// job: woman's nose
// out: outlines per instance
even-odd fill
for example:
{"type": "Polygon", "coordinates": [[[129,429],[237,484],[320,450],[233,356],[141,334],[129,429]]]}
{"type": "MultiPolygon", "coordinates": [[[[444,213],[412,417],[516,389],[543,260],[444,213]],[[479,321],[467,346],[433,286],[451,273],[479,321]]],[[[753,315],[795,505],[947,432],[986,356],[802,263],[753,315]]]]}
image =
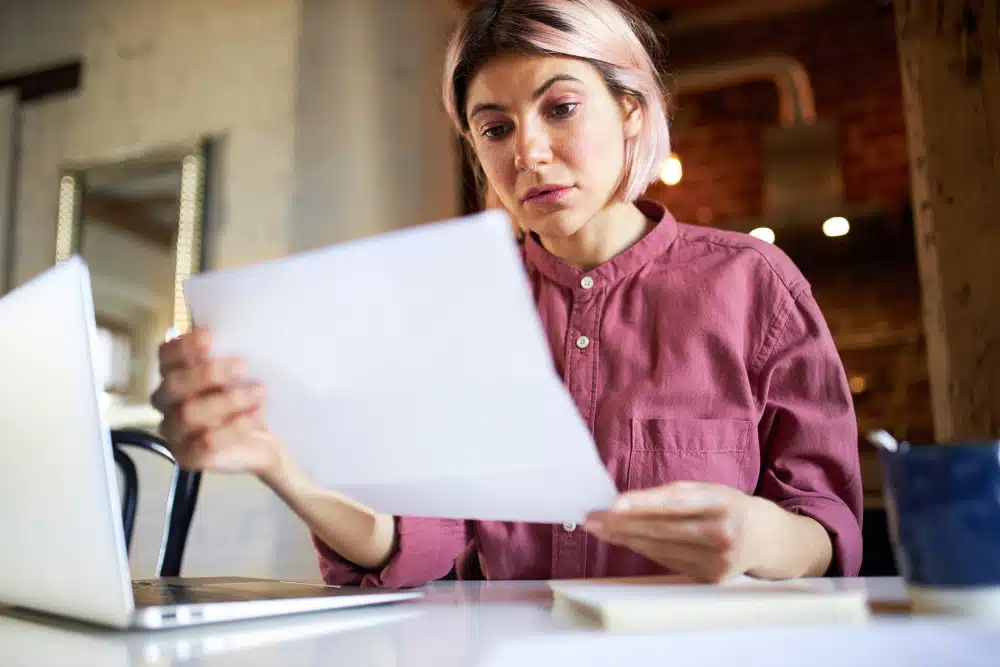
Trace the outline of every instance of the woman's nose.
{"type": "Polygon", "coordinates": [[[521,131],[514,158],[515,168],[519,171],[531,171],[548,162],[551,158],[551,149],[549,139],[546,132],[540,128],[524,127],[521,131]]]}

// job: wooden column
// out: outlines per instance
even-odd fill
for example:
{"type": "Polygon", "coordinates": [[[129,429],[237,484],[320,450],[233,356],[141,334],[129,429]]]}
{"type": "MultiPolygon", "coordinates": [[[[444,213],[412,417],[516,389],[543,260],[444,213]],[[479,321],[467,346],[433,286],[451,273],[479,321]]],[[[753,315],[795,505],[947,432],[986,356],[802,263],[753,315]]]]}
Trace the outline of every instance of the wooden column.
{"type": "Polygon", "coordinates": [[[896,0],[895,10],[908,133],[913,199],[935,427],[938,441],[1000,436],[1000,4],[995,0],[896,0]]]}

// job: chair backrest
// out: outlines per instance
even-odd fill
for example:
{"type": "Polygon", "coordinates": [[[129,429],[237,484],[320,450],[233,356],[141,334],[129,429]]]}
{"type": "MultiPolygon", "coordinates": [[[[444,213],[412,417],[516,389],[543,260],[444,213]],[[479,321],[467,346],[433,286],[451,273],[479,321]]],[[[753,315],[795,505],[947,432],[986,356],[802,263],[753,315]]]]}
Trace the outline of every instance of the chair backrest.
{"type": "Polygon", "coordinates": [[[122,507],[126,544],[130,545],[133,530],[139,491],[138,475],[134,463],[124,450],[127,446],[142,449],[156,454],[170,462],[175,467],[168,494],[164,525],[164,532],[157,571],[159,577],[178,577],[188,534],[196,505],[201,476],[199,472],[184,470],[178,466],[165,441],[154,435],[140,429],[115,429],[110,433],[116,462],[123,474],[123,503],[122,507]]]}
{"type": "Polygon", "coordinates": [[[138,479],[137,468],[129,455],[120,447],[114,445],[113,450],[114,460],[122,474],[122,518],[126,548],[130,552],[131,543],[138,497],[138,479]]]}

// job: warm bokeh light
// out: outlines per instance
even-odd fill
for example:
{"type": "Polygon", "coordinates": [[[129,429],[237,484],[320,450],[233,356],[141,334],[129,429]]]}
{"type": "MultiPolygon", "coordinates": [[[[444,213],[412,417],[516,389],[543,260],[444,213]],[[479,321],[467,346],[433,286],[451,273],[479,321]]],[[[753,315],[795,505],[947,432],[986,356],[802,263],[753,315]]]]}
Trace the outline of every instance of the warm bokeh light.
{"type": "Polygon", "coordinates": [[[851,392],[856,395],[859,395],[865,392],[868,388],[868,380],[866,376],[860,375],[855,375],[850,378],[849,385],[851,392]]]}
{"type": "Polygon", "coordinates": [[[675,185],[681,181],[683,173],[681,162],[676,153],[672,153],[664,162],[660,171],[660,178],[666,185],[671,186],[675,185]]]}
{"type": "Polygon", "coordinates": [[[767,227],[758,227],[749,232],[750,235],[771,244],[775,243],[775,234],[773,230],[767,227]]]}
{"type": "Polygon", "coordinates": [[[822,228],[825,235],[829,237],[839,237],[844,236],[849,233],[850,229],[849,221],[843,217],[838,216],[836,217],[832,217],[825,221],[822,228]]]}

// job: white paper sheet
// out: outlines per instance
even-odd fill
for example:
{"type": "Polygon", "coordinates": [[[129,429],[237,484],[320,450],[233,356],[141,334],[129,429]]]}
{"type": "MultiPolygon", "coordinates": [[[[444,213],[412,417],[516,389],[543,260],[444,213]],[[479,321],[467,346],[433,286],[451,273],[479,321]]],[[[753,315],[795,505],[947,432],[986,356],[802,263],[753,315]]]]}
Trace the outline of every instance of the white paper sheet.
{"type": "Polygon", "coordinates": [[[802,627],[778,627],[731,630],[705,630],[643,635],[621,635],[597,633],[573,633],[515,640],[500,645],[477,664],[483,667],[548,667],[552,665],[572,665],[576,667],[603,667],[607,665],[709,667],[729,666],[754,667],[939,667],[949,664],[967,667],[994,667],[1000,655],[1000,632],[995,628],[979,627],[958,621],[904,619],[897,621],[873,621],[867,624],[802,627]]]}
{"type": "Polygon", "coordinates": [[[489,212],[355,241],[252,266],[197,275],[184,284],[194,321],[212,330],[215,355],[246,358],[251,373],[268,387],[268,423],[316,481],[384,512],[392,514],[539,522],[581,521],[590,510],[606,508],[616,493],[583,421],[553,367],[549,351],[505,214],[489,212]]]}

